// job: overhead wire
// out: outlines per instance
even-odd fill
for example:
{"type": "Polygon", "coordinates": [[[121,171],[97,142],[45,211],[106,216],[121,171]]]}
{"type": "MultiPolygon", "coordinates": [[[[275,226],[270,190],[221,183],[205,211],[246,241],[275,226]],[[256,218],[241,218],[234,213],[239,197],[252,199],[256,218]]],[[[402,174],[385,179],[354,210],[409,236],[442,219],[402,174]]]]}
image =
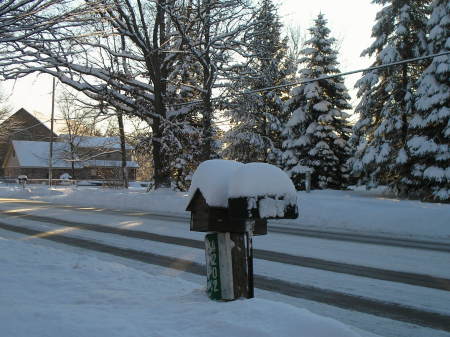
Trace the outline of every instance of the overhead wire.
{"type": "MultiPolygon", "coordinates": [[[[252,90],[230,94],[212,98],[211,101],[219,101],[237,96],[243,96],[251,94],[259,93],[277,89],[286,88],[300,85],[310,83],[321,80],[324,80],[352,75],[357,73],[366,72],[377,70],[420,61],[441,56],[450,55],[450,50],[445,52],[403,60],[386,64],[345,72],[330,75],[322,76],[310,79],[306,79],[294,82],[252,90]]],[[[175,107],[179,107],[191,105],[202,104],[203,100],[194,100],[194,101],[179,103],[174,103],[166,106],[166,108],[175,107]]],[[[11,134],[14,134],[22,132],[42,124],[41,122],[24,129],[19,130],[11,134]]],[[[106,119],[115,115],[113,114],[105,114],[106,119]]],[[[42,123],[50,122],[48,120],[42,123]]],[[[62,119],[54,119],[57,120],[64,120],[62,119]]]]}
{"type": "MultiPolygon", "coordinates": [[[[261,88],[258,89],[235,93],[212,98],[211,101],[218,101],[237,96],[242,96],[278,89],[290,87],[310,83],[321,80],[325,80],[334,78],[343,77],[358,73],[372,71],[381,69],[419,61],[450,54],[450,50],[445,52],[403,60],[399,61],[372,67],[360,69],[355,70],[331,75],[322,76],[310,79],[306,79],[298,81],[285,84],[261,88]]],[[[184,106],[189,105],[201,104],[203,103],[202,99],[188,102],[177,103],[166,105],[167,108],[172,107],[184,106]]]]}

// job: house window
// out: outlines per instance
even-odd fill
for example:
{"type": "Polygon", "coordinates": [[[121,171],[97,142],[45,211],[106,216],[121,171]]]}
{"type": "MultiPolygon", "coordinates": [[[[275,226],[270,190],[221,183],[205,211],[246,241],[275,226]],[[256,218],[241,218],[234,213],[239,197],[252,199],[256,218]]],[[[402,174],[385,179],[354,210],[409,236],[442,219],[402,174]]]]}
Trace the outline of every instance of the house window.
{"type": "Polygon", "coordinates": [[[92,176],[96,176],[97,175],[97,171],[94,167],[93,169],[90,169],[90,175],[92,176]]]}

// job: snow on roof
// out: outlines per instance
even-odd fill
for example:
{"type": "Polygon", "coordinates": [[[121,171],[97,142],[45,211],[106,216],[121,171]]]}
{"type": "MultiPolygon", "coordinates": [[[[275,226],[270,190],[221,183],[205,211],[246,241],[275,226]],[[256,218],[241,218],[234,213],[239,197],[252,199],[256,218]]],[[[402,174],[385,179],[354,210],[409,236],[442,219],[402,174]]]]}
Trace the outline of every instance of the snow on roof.
{"type": "Polygon", "coordinates": [[[235,171],[228,189],[228,194],[230,198],[262,196],[292,196],[294,199],[296,195],[296,190],[291,180],[284,171],[277,167],[266,163],[249,163],[244,165],[235,171]]]}
{"type": "MultiPolygon", "coordinates": [[[[35,141],[21,141],[13,140],[12,143],[18,162],[21,167],[49,167],[49,154],[50,144],[49,142],[35,141]]],[[[53,142],[53,160],[52,164],[53,168],[71,168],[71,162],[63,157],[70,152],[70,147],[68,143],[62,142],[53,142]]],[[[75,168],[90,167],[121,167],[121,161],[117,160],[89,160],[82,162],[75,162],[75,168]]],[[[127,167],[134,168],[140,167],[135,161],[127,161],[127,167]]]]}
{"type": "Polygon", "coordinates": [[[191,185],[189,191],[189,196],[188,205],[198,188],[209,206],[216,207],[228,207],[228,187],[230,178],[231,178],[236,170],[244,164],[230,160],[221,160],[217,159],[215,160],[209,160],[201,163],[193,175],[191,185]]]}
{"type": "MultiPolygon", "coordinates": [[[[12,143],[18,161],[21,167],[49,167],[49,152],[50,144],[49,142],[35,141],[21,141],[13,140],[12,143]]],[[[54,156],[52,166],[55,168],[70,168],[71,166],[70,162],[58,158],[58,156],[54,156]]],[[[53,147],[55,153],[63,151],[68,150],[68,144],[64,143],[54,142],[53,147]]]]}
{"type": "Polygon", "coordinates": [[[292,182],[285,172],[278,168],[272,165],[263,163],[255,163],[243,164],[235,161],[225,160],[209,160],[200,164],[193,176],[191,186],[189,190],[188,205],[198,188],[205,199],[207,204],[212,207],[228,207],[228,199],[242,197],[267,196],[283,197],[290,200],[296,200],[296,190],[292,182]]]}
{"type": "MultiPolygon", "coordinates": [[[[79,147],[88,148],[97,148],[116,149],[120,149],[121,145],[119,137],[106,137],[84,136],[72,136],[65,134],[58,136],[62,139],[72,139],[72,142],[79,147]]],[[[126,143],[126,149],[130,150],[134,148],[130,145],[126,143]]]]}

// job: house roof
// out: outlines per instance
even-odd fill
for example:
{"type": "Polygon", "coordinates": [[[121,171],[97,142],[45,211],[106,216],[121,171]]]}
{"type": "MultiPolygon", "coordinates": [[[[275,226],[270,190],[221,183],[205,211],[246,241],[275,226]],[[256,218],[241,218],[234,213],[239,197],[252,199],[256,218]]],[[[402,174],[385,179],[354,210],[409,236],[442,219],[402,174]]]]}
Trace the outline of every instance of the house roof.
{"type": "MultiPolygon", "coordinates": [[[[49,142],[35,141],[21,141],[13,140],[12,145],[16,155],[18,162],[21,167],[49,167],[49,158],[50,144],[49,142]]],[[[70,162],[61,158],[61,155],[54,155],[52,166],[55,168],[70,168],[71,164],[70,162]]],[[[55,142],[53,144],[53,149],[55,154],[67,151],[69,148],[67,143],[55,142]]],[[[78,169],[82,165],[77,164],[78,169]]]]}
{"type": "MultiPolygon", "coordinates": [[[[45,123],[41,121],[35,116],[23,108],[18,109],[15,113],[11,115],[1,123],[0,124],[1,125],[7,125],[13,120],[17,118],[21,115],[26,115],[32,120],[34,124],[30,127],[35,127],[39,125],[41,125],[46,128],[50,133],[52,131],[51,130],[45,123]]],[[[54,137],[57,137],[56,133],[53,133],[54,137]]]]}
{"type": "MultiPolygon", "coordinates": [[[[59,136],[62,140],[68,139],[66,140],[71,139],[72,143],[81,148],[95,148],[116,149],[121,149],[121,143],[119,137],[106,137],[84,136],[71,136],[67,134],[63,134],[59,136]]],[[[126,150],[131,150],[134,148],[130,145],[126,144],[126,150]]]]}
{"type": "MultiPolygon", "coordinates": [[[[35,141],[22,141],[12,140],[12,146],[15,152],[20,167],[49,167],[49,160],[50,144],[49,142],[35,141]]],[[[62,142],[53,142],[53,160],[52,164],[53,168],[71,168],[71,162],[63,157],[70,152],[70,147],[68,143],[62,142]]],[[[75,162],[75,168],[92,167],[121,167],[121,161],[117,160],[88,160],[81,162],[75,162]]],[[[139,167],[137,163],[133,161],[127,161],[127,167],[135,168],[139,167]]]]}

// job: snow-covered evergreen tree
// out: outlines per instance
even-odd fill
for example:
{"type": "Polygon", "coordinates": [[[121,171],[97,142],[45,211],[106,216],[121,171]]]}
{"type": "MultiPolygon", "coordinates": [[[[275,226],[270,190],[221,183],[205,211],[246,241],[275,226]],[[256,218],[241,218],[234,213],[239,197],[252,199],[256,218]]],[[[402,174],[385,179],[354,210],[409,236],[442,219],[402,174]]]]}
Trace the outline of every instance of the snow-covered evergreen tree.
{"type": "Polygon", "coordinates": [[[286,120],[283,116],[283,98],[287,93],[284,88],[259,91],[257,90],[285,84],[292,80],[294,74],[292,62],[287,55],[287,39],[281,37],[282,25],[277,13],[277,9],[271,0],[260,0],[256,20],[247,51],[248,58],[245,64],[237,68],[236,74],[230,86],[230,91],[240,94],[228,103],[226,116],[230,118],[231,128],[225,135],[224,141],[227,145],[224,151],[224,157],[244,162],[260,161],[275,164],[280,164],[282,123],[286,120]],[[239,95],[244,92],[248,93],[244,95],[239,95]]]}
{"type": "Polygon", "coordinates": [[[171,132],[171,141],[166,143],[172,144],[165,149],[168,155],[168,165],[170,169],[171,182],[172,188],[180,190],[186,190],[189,186],[190,177],[200,161],[201,153],[201,116],[198,105],[194,105],[186,104],[191,101],[200,99],[201,68],[196,60],[188,53],[181,55],[174,65],[173,70],[168,80],[171,84],[168,88],[168,97],[170,102],[169,121],[173,124],[173,128],[168,128],[171,132]]]}
{"type": "MultiPolygon", "coordinates": [[[[284,153],[284,167],[298,189],[303,189],[306,172],[311,172],[311,188],[340,188],[345,186],[348,175],[346,163],[351,154],[348,142],[350,131],[350,127],[347,119],[349,115],[343,111],[350,109],[349,96],[342,77],[336,77],[329,79],[315,80],[301,85],[291,90],[291,97],[286,103],[286,108],[291,116],[283,132],[285,139],[283,143],[284,153]]],[[[305,81],[339,73],[337,57],[337,52],[334,46],[336,40],[331,37],[324,15],[320,14],[316,20],[314,26],[309,29],[311,37],[306,43],[306,48],[302,50],[303,57],[300,61],[304,68],[300,70],[300,80],[305,81]]]]}
{"type": "MultiPolygon", "coordinates": [[[[450,98],[450,54],[433,57],[432,62],[424,72],[419,80],[415,103],[416,111],[411,120],[407,148],[412,166],[408,176],[403,181],[409,185],[410,194],[426,200],[450,201],[450,98]]],[[[439,54],[450,51],[450,2],[446,0],[435,0],[432,5],[432,14],[428,23],[429,54],[439,54]]]]}
{"type": "MultiPolygon", "coordinates": [[[[406,147],[408,124],[414,110],[414,95],[417,80],[426,65],[426,62],[415,62],[366,72],[356,85],[360,99],[356,111],[359,115],[359,119],[353,130],[354,134],[352,140],[356,147],[356,152],[352,162],[353,173],[358,175],[368,183],[377,184],[381,183],[387,184],[399,192],[406,192],[406,186],[402,178],[408,173],[409,159],[406,147]]],[[[376,60],[373,66],[377,66],[426,55],[426,24],[428,17],[430,0],[373,0],[373,4],[379,4],[385,6],[377,14],[376,23],[372,31],[372,37],[376,39],[369,48],[363,52],[363,56],[375,56],[376,60]]]]}

